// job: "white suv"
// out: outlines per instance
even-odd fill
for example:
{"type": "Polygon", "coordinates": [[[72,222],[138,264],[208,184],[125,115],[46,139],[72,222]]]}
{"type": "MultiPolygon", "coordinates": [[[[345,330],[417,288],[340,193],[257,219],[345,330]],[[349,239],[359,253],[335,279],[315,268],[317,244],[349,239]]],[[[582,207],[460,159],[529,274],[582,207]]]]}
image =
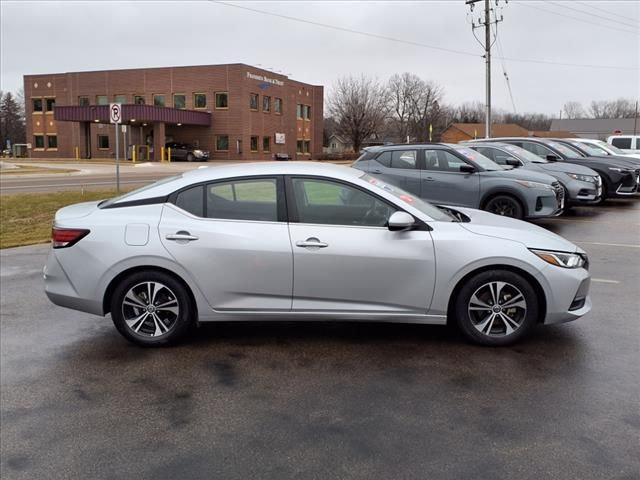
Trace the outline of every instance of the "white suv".
{"type": "Polygon", "coordinates": [[[617,135],[613,136],[609,136],[607,139],[607,143],[616,147],[622,150],[629,151],[628,153],[640,153],[640,135],[617,135]]]}

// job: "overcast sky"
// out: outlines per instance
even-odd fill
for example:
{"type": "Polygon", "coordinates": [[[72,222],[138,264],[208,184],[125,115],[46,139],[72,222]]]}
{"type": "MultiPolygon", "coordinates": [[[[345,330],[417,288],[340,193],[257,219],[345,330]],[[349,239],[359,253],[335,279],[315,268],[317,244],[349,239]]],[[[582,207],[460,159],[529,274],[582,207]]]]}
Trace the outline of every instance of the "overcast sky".
{"type": "MultiPolygon", "coordinates": [[[[291,1],[231,2],[235,7],[212,1],[21,1],[0,0],[1,34],[1,90],[17,91],[22,85],[22,75],[104,69],[229,63],[243,63],[278,70],[300,81],[324,85],[327,95],[337,77],[362,73],[386,80],[392,73],[411,72],[444,86],[446,102],[484,101],[484,68],[481,47],[472,36],[468,7],[463,0],[354,2],[348,1],[291,1]],[[238,8],[243,7],[401,40],[406,43],[346,32],[238,8]],[[438,47],[471,54],[475,56],[437,50],[425,46],[438,47]]],[[[565,101],[574,100],[588,104],[592,99],[640,98],[640,1],[546,1],[500,0],[502,21],[498,27],[499,41],[492,50],[496,58],[503,51],[517,112],[534,111],[557,115],[565,101]],[[595,65],[625,68],[606,68],[533,63],[528,60],[568,64],[595,65]]],[[[512,110],[501,60],[494,58],[493,69],[494,107],[512,110]]],[[[484,2],[478,4],[473,16],[477,17],[484,2]]]]}

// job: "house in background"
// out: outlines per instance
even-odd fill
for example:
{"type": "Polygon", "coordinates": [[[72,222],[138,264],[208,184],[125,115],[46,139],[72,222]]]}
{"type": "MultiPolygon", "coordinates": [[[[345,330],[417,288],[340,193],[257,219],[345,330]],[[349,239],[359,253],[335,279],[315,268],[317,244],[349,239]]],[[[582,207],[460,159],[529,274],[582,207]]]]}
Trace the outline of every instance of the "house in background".
{"type": "Polygon", "coordinates": [[[628,135],[640,133],[640,119],[626,118],[621,119],[553,119],[550,129],[555,135],[557,131],[569,131],[579,137],[604,140],[611,135],[620,134],[626,134],[628,135]]]}
{"type": "Polygon", "coordinates": [[[334,133],[330,135],[328,145],[329,146],[324,148],[324,152],[327,153],[332,154],[349,153],[353,152],[353,146],[351,142],[341,136],[334,133]]]}
{"type": "MultiPolygon", "coordinates": [[[[457,143],[465,141],[483,138],[485,137],[485,128],[484,123],[451,123],[443,132],[440,140],[444,143],[457,143]]],[[[557,131],[555,132],[535,130],[531,131],[516,124],[493,124],[491,133],[493,138],[500,137],[553,137],[560,138],[575,137],[570,131],[557,131]]]]}

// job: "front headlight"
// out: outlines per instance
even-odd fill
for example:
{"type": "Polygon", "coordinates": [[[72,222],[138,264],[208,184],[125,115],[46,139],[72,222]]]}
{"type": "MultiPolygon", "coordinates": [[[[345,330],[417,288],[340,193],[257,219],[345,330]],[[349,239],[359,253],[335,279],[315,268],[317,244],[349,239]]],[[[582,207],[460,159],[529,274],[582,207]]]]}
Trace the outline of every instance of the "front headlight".
{"type": "Polygon", "coordinates": [[[202,150],[197,149],[193,151],[193,153],[196,157],[200,157],[204,154],[202,150]]]}
{"type": "Polygon", "coordinates": [[[567,175],[571,178],[575,180],[592,183],[597,184],[597,178],[596,176],[577,174],[571,173],[567,173],[567,175]]]}
{"type": "Polygon", "coordinates": [[[530,249],[530,251],[548,263],[557,266],[565,268],[580,268],[585,265],[586,257],[580,254],[574,253],[561,252],[544,250],[530,249]]]}
{"type": "Polygon", "coordinates": [[[537,182],[518,180],[517,183],[525,187],[530,188],[535,188],[553,190],[553,187],[549,184],[545,184],[537,182]]]}

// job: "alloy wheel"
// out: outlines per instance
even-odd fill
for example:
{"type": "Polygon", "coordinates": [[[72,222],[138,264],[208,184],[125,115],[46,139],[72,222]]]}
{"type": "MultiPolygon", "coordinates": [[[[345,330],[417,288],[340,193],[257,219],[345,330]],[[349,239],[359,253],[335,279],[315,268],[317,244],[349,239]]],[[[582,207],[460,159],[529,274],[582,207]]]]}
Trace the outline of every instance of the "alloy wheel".
{"type": "Polygon", "coordinates": [[[509,199],[498,199],[493,201],[490,208],[490,211],[495,214],[503,216],[512,217],[517,216],[517,208],[513,201],[509,199]]]}
{"type": "Polygon", "coordinates": [[[177,297],[171,289],[162,283],[153,281],[148,281],[134,285],[125,295],[122,301],[122,313],[125,324],[134,334],[145,337],[158,337],[168,334],[175,326],[180,312],[177,297]]]}
{"type": "Polygon", "coordinates": [[[483,285],[476,290],[471,297],[468,304],[468,314],[474,328],[484,335],[494,337],[502,337],[510,335],[522,325],[527,315],[527,305],[524,295],[515,285],[502,281],[493,281],[483,285]]]}

